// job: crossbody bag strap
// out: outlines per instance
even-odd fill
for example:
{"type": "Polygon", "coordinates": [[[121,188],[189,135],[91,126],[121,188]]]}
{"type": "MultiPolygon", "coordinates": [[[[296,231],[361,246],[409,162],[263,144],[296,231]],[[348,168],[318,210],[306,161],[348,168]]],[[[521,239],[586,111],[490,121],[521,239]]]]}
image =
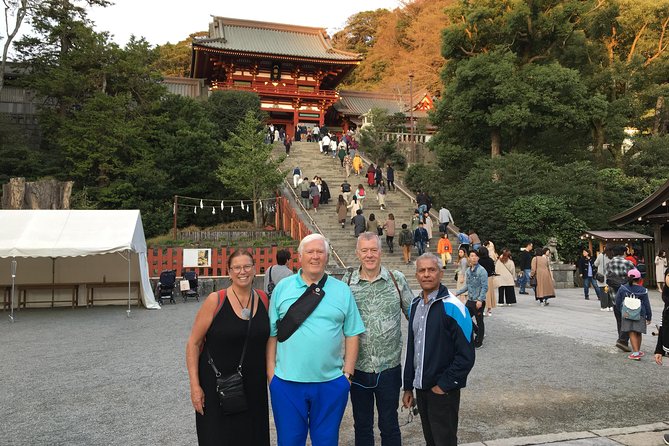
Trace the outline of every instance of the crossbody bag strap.
{"type": "MultiPolygon", "coordinates": [[[[255,292],[252,292],[250,307],[252,312],[247,325],[247,332],[240,360],[237,368],[237,372],[242,376],[242,366],[246,351],[250,334],[251,325],[253,317],[253,312],[255,297],[255,292]]],[[[207,362],[211,367],[214,373],[217,378],[222,375],[216,367],[208,348],[205,349],[207,356],[207,362]]]]}

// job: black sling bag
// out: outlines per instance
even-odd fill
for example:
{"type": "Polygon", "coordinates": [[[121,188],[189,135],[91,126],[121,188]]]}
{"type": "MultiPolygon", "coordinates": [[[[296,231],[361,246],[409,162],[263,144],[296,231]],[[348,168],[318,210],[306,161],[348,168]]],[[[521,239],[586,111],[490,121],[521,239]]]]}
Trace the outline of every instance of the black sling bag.
{"type": "Polygon", "coordinates": [[[322,300],[325,294],[323,288],[329,275],[324,274],[320,281],[311,285],[307,289],[290,307],[282,319],[277,321],[277,340],[282,343],[291,337],[292,335],[318,306],[322,300]]]}

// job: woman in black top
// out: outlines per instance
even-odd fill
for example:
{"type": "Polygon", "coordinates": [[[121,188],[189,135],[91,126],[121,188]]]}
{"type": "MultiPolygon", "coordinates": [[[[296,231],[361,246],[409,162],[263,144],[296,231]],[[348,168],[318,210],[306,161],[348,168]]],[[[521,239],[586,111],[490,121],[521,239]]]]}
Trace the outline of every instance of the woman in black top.
{"type": "Polygon", "coordinates": [[[196,425],[199,445],[231,446],[236,445],[269,446],[269,422],[266,371],[265,348],[269,335],[269,320],[266,306],[267,298],[263,291],[253,289],[254,261],[250,254],[244,251],[237,251],[228,258],[228,271],[233,284],[226,289],[209,295],[196,316],[186,350],[186,359],[190,382],[192,404],[196,412],[196,425]],[[215,372],[207,361],[207,350],[220,374],[224,376],[236,371],[240,361],[244,344],[248,340],[242,367],[243,382],[249,410],[232,415],[221,413],[217,396],[215,372]],[[248,323],[251,317],[252,322],[247,340],[248,323]]]}
{"type": "Polygon", "coordinates": [[[664,279],[665,285],[662,292],[662,299],[664,303],[664,307],[662,312],[660,329],[658,335],[658,340],[655,351],[655,360],[658,365],[662,365],[662,357],[669,355],[669,269],[666,269],[664,279]]]}

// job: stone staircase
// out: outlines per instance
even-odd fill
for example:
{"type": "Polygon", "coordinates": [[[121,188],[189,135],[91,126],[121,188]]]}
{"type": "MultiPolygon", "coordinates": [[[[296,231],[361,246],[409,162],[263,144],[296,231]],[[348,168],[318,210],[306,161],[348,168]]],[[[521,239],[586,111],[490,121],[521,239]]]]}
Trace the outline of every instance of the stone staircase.
{"type": "MultiPolygon", "coordinates": [[[[328,184],[332,197],[328,204],[319,206],[318,212],[310,210],[306,216],[299,205],[292,200],[303,220],[313,228],[314,232],[320,231],[330,242],[336,253],[341,259],[346,267],[357,267],[359,263],[355,253],[356,239],[353,232],[353,226],[347,223],[343,229],[337,221],[336,204],[340,191],[340,187],[346,175],[345,171],[340,165],[339,159],[324,155],[320,152],[316,143],[304,142],[294,142],[289,155],[282,166],[288,171],[287,181],[292,190],[292,174],[294,167],[299,166],[304,177],[312,178],[318,175],[328,184]]],[[[353,189],[362,182],[368,195],[364,202],[364,215],[367,220],[372,212],[382,224],[387,218],[388,213],[394,213],[397,231],[394,252],[390,253],[385,243],[385,235],[382,239],[383,254],[382,263],[386,268],[403,272],[413,290],[419,289],[415,276],[415,266],[413,262],[417,256],[416,250],[412,249],[412,264],[408,265],[404,263],[401,248],[397,245],[402,223],[409,225],[416,203],[401,191],[388,191],[386,198],[386,209],[382,212],[376,200],[376,190],[367,188],[365,176],[356,176],[353,172],[348,180],[353,189]]],[[[444,283],[451,291],[455,289],[454,273],[456,268],[450,263],[444,273],[444,283]]],[[[439,236],[437,219],[433,216],[433,237],[427,250],[435,254],[439,236]]],[[[331,267],[338,267],[336,256],[332,256],[331,267]]],[[[283,146],[276,146],[276,155],[283,153],[283,146]]],[[[294,197],[286,185],[284,192],[288,197],[294,197]]],[[[455,248],[458,244],[451,236],[451,242],[455,248]]]]}

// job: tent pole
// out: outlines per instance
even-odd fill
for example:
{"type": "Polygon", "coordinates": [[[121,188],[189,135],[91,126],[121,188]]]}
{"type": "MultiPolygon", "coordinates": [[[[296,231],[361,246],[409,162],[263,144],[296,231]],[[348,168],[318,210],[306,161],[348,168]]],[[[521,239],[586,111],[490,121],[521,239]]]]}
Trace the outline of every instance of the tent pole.
{"type": "Polygon", "coordinates": [[[11,263],[11,274],[12,284],[10,302],[10,313],[9,318],[12,323],[15,321],[14,312],[14,304],[15,286],[15,282],[17,263],[15,259],[16,258],[12,258],[11,263]]]}
{"type": "Polygon", "coordinates": [[[130,317],[131,309],[131,263],[130,250],[127,250],[128,268],[128,308],[126,312],[128,318],[130,317]]]}

